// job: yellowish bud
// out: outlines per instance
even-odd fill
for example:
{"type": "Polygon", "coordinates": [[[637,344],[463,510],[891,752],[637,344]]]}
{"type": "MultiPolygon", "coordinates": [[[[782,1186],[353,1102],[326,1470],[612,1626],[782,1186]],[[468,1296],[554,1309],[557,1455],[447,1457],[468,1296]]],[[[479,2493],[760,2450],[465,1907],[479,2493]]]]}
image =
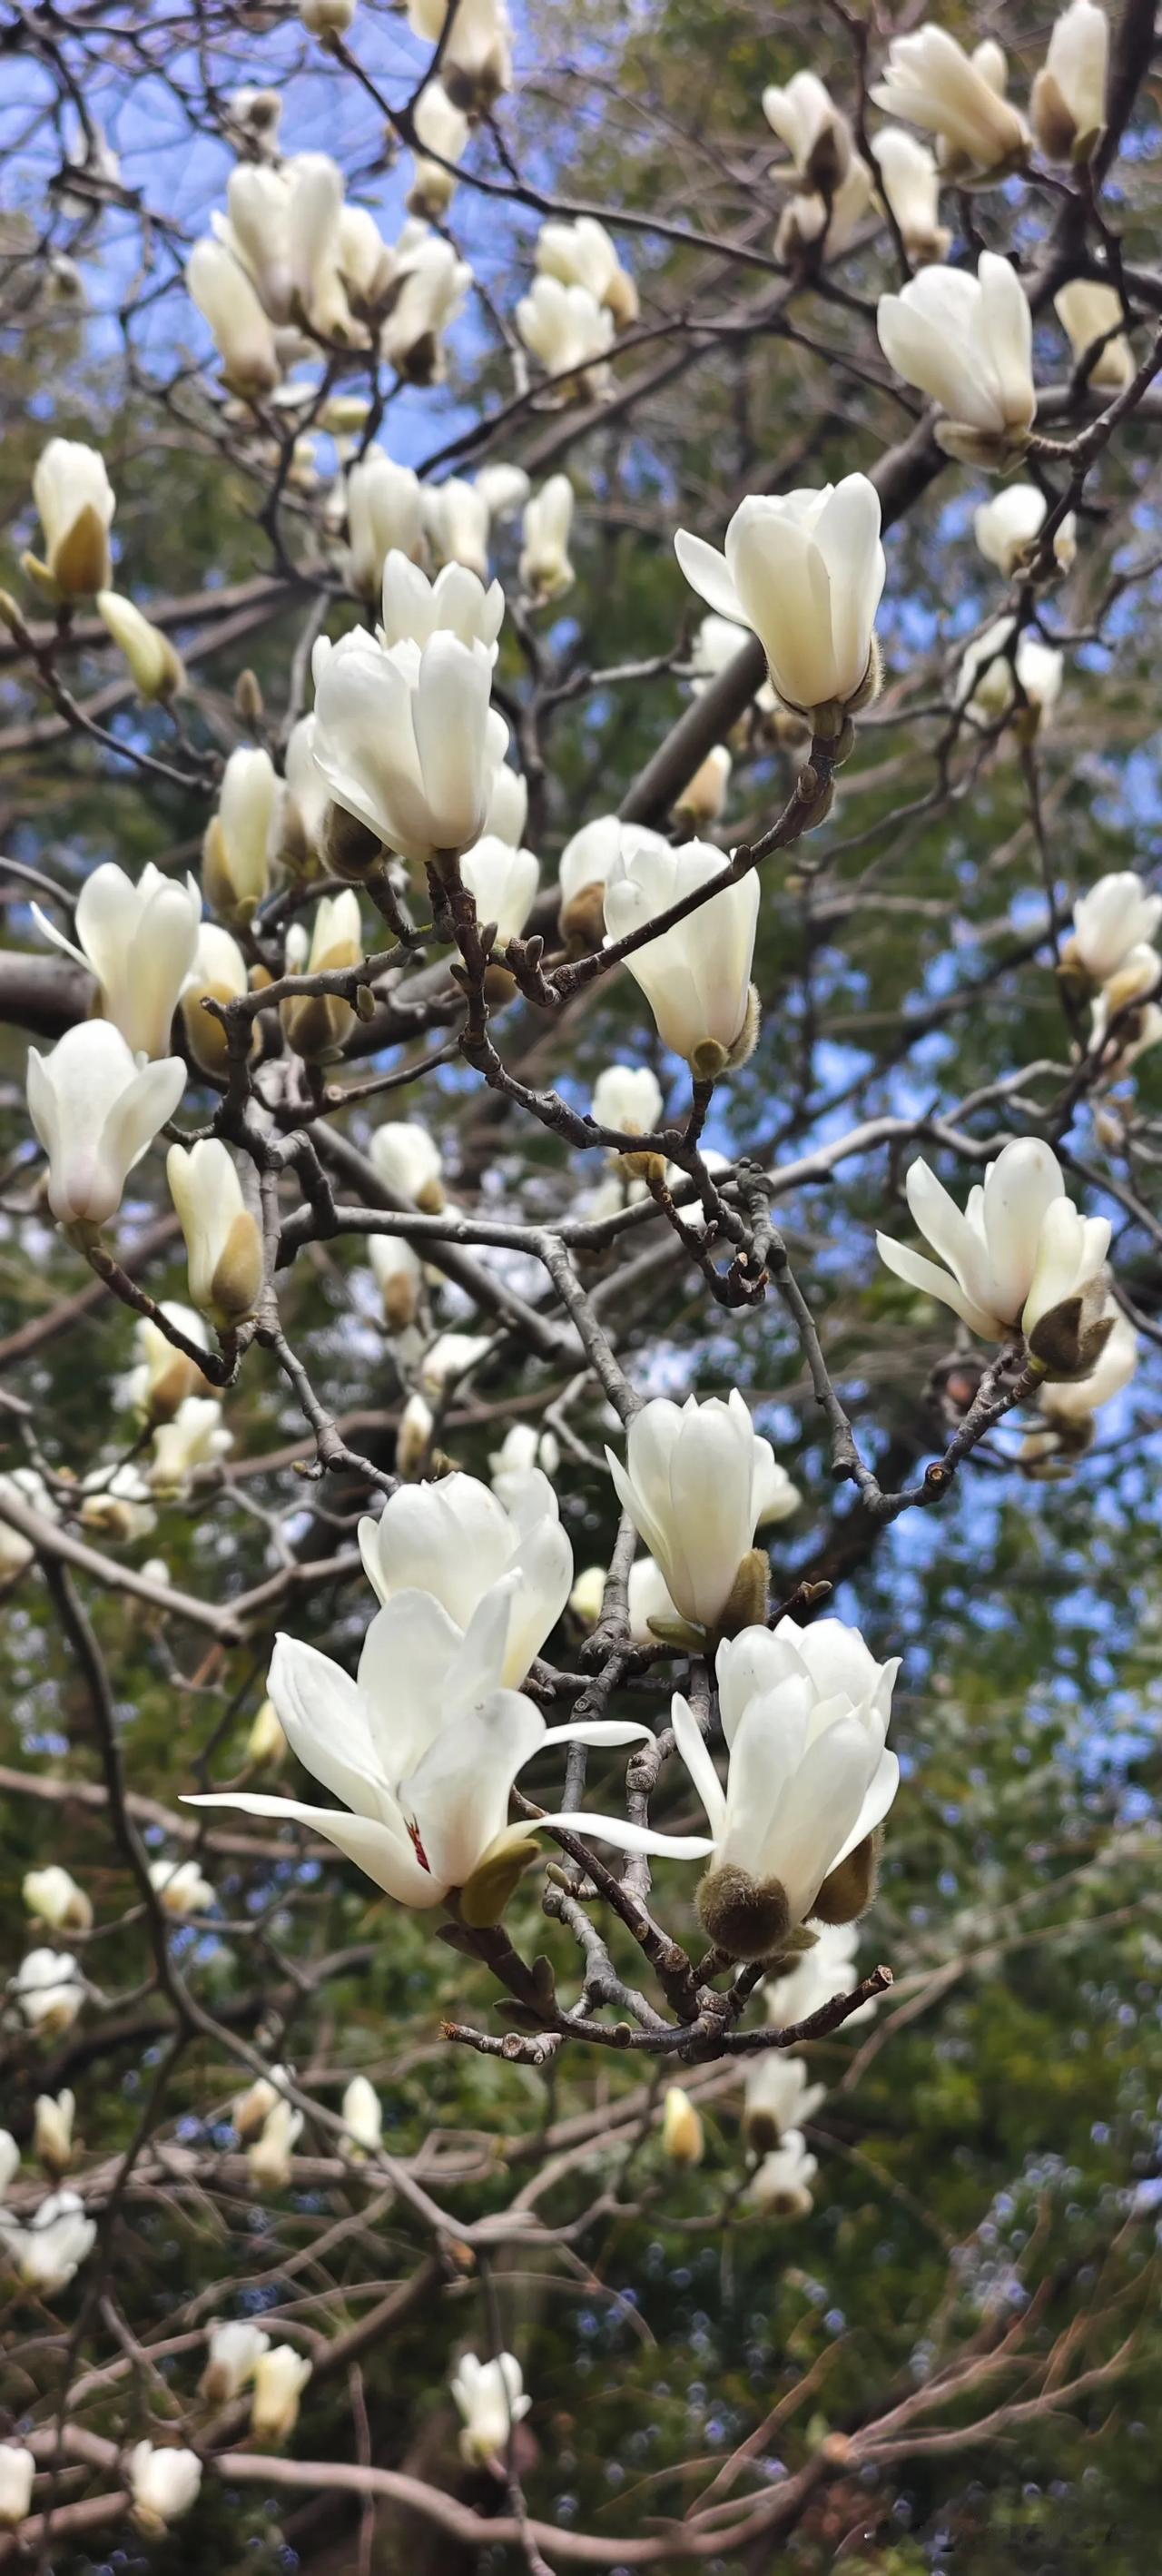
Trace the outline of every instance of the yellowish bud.
{"type": "Polygon", "coordinates": [[[699,2112],[684,2089],[678,2086],[670,2086],[666,2093],[661,2138],[664,2153],[675,2163],[692,2166],[700,2164],[704,2156],[705,2142],[703,2125],[699,2112]]]}

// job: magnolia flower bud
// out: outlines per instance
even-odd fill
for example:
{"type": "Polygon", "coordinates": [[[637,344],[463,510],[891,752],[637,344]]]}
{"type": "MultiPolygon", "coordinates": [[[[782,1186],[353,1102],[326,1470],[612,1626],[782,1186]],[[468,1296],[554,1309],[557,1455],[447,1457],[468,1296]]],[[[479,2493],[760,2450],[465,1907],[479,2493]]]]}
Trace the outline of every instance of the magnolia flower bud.
{"type": "Polygon", "coordinates": [[[254,2441],[270,2447],[289,2439],[297,2421],[301,2394],[311,2376],[312,2362],[284,2343],[260,2355],[254,2371],[250,2431],[254,2441]]]}
{"type": "MultiPolygon", "coordinates": [[[[488,579],[489,509],[484,495],[468,480],[454,476],[447,481],[424,490],[424,523],[439,562],[444,566],[459,564],[484,585],[488,579]]],[[[500,622],[499,611],[492,632],[483,639],[491,642],[500,622]]],[[[398,641],[398,631],[388,629],[387,641],[398,641]]],[[[454,631],[464,632],[457,620],[454,631]]],[[[452,619],[435,622],[453,624],[452,619]]]]}
{"type": "MultiPolygon", "coordinates": [[[[223,1006],[244,996],[248,989],[248,971],[244,955],[230,932],[216,923],[202,923],[193,963],[183,988],[180,1003],[183,1027],[188,1050],[201,1070],[219,1079],[225,1079],[230,1063],[226,1028],[221,1020],[201,1006],[211,998],[223,1006]]],[[[257,1021],[251,1024],[248,1051],[252,1056],[259,1044],[257,1021]]]]}
{"type": "Polygon", "coordinates": [[[266,2113],[260,2133],[248,2150],[248,2163],[251,2180],[258,2189],[268,2193],[284,2190],[292,2178],[292,2151],[303,2128],[303,2114],[279,2096],[266,2113]]]}
{"type": "Polygon", "coordinates": [[[97,977],[103,1016],[117,1028],[134,1053],[159,1058],[169,1053],[171,1026],[178,998],[196,953],[202,898],[192,875],[181,882],[164,879],[150,862],[136,885],[116,864],[104,863],[86,880],[75,908],[76,944],[66,939],[34,904],[31,911],[39,929],[55,945],[97,977]]]}
{"type": "Polygon", "coordinates": [[[215,1890],[202,1873],[197,1862],[193,1859],[180,1863],[169,1860],[160,1860],[149,1865],[150,1885],[158,1896],[164,1912],[178,1920],[211,1910],[216,1902],[215,1890]]]}
{"type": "Polygon", "coordinates": [[[191,2450],[179,2447],[157,2447],[145,2439],[134,2446],[128,2457],[127,2466],[135,2526],[146,2538],[163,2538],[172,2522],[182,2517],[192,2508],[199,2492],[203,2472],[201,2459],[191,2450]]]}
{"type": "Polygon", "coordinates": [[[237,1170],[225,1146],[217,1139],[202,1139],[188,1151],[175,1143],[167,1154],[167,1178],[186,1242],[190,1296],[196,1306],[225,1333],[254,1313],[263,1285],[263,1249],[258,1224],[244,1204],[237,1170]]]}
{"type": "Polygon", "coordinates": [[[284,1761],[288,1748],[286,1736],[272,1701],[267,1697],[261,1704],[251,1725],[246,1744],[246,1757],[248,1762],[258,1765],[274,1767],[284,1761]]]}
{"type": "Polygon", "coordinates": [[[1019,719],[1022,729],[1031,736],[1044,718],[1050,715],[1062,687],[1063,656],[1030,632],[1021,633],[1011,658],[1009,649],[1014,631],[1013,619],[1001,619],[965,650],[958,680],[958,700],[979,723],[992,724],[1015,708],[1017,682],[1026,702],[1019,719]]]}
{"type": "Polygon", "coordinates": [[[932,397],[948,417],[936,424],[937,443],[960,460],[994,470],[1026,446],[1037,403],[1032,374],[1032,318],[1024,288],[1009,260],[985,251],[979,257],[976,280],[960,269],[926,268],[897,294],[880,296],[876,325],[883,352],[900,377],[932,397]]]}
{"type": "Polygon", "coordinates": [[[549,478],[539,491],[530,497],[524,510],[521,553],[518,568],[522,586],[536,603],[557,599],[572,586],[575,576],[568,550],[574,510],[574,492],[568,476],[562,472],[549,478]]]}
{"type": "Polygon", "coordinates": [[[389,1191],[424,1213],[437,1214],[445,1207],[441,1150],[424,1127],[410,1121],[386,1121],[373,1132],[368,1151],[374,1169],[389,1191]]]}
{"type": "Polygon", "coordinates": [[[109,531],[117,503],[102,458],[96,450],[79,442],[53,438],[39,456],[32,478],[33,498],[43,530],[47,561],[25,557],[25,567],[42,586],[66,597],[81,597],[107,590],[111,579],[109,531]]]}
{"type": "Polygon", "coordinates": [[[446,211],[454,195],[457,183],[454,169],[444,168],[443,163],[458,163],[466,147],[470,130],[468,120],[462,109],[451,102],[439,78],[427,82],[413,109],[413,126],[417,142],[423,149],[416,154],[412,179],[406,201],[409,213],[436,222],[446,211]],[[439,159],[424,157],[434,152],[439,159]]]}
{"type": "Polygon", "coordinates": [[[885,579],[878,492],[865,476],[853,473],[839,485],[772,498],[751,496],[742,503],[727,528],[724,555],[700,538],[679,530],[674,546],[687,579],[718,613],[752,630],[762,642],[774,687],[788,707],[813,716],[816,730],[832,737],[840,732],[843,712],[864,703],[878,676],[873,656],[874,621],[885,579]]]}
{"type": "Polygon", "coordinates": [[[395,1469],[402,1482],[408,1482],[418,1476],[428,1451],[434,1427],[434,1418],[423,1396],[414,1392],[408,1398],[400,1417],[396,1442],[395,1469]]]}
{"type": "Polygon", "coordinates": [[[167,700],[186,685],[183,661],[162,629],[153,625],[131,600],[111,590],[101,590],[96,597],[96,611],[125,658],[139,695],[146,703],[160,699],[167,700]]]}
{"type": "Polygon", "coordinates": [[[1113,287],[1086,279],[1073,279],[1054,296],[1054,310],[1071,343],[1075,361],[1080,366],[1096,342],[1105,341],[1087,374],[1087,383],[1097,391],[1121,392],[1134,379],[1135,363],[1129,341],[1117,327],[1123,320],[1122,300],[1113,287]]]}
{"type": "Polygon", "coordinates": [[[460,2448],[464,2461],[479,2466],[503,2457],[508,2449],[513,2429],[527,2413],[532,2400],[523,2392],[521,2367],[514,2356],[505,2352],[483,2364],[474,2353],[465,2354],[451,2380],[451,2393],[462,2420],[460,2448]]]}
{"type": "MultiPolygon", "coordinates": [[[[1032,483],[1005,484],[990,501],[977,507],[973,523],[976,542],[981,554],[1009,579],[1019,570],[1025,570],[1038,551],[1038,538],[1048,509],[1044,496],[1032,483]]],[[[1070,511],[1056,529],[1052,543],[1053,559],[1060,570],[1068,571],[1076,555],[1076,516],[1070,511]]]]}
{"type": "MultiPolygon", "coordinates": [[[[472,279],[471,267],[459,259],[449,242],[433,237],[422,240],[404,268],[399,289],[383,326],[384,353],[405,381],[423,385],[442,382],[445,370],[442,336],[459,314],[472,279]]],[[[446,60],[443,69],[446,87],[451,87],[446,60]]]]}
{"type": "Polygon", "coordinates": [[[67,2170],[72,2156],[75,2097],[72,2091],[65,2089],[56,2097],[41,2095],[36,2099],[33,2150],[51,2176],[58,2178],[67,2170]]]}
{"type": "Polygon", "coordinates": [[[609,370],[605,360],[614,338],[613,316],[583,285],[564,285],[557,278],[538,274],[529,293],[519,300],[516,311],[517,328],[527,348],[539,359],[549,377],[569,381],[554,384],[553,395],[557,402],[583,398],[598,399],[608,390],[609,370]]]}
{"type": "Polygon", "coordinates": [[[617,1065],[606,1068],[598,1077],[593,1093],[593,1115],[601,1125],[629,1134],[646,1134],[655,1132],[661,1124],[663,1113],[663,1095],[656,1077],[650,1068],[617,1065]]]}
{"type": "Polygon", "coordinates": [[[231,2116],[234,2127],[242,2138],[249,2138],[262,2127],[273,2108],[284,2098],[282,2088],[285,2081],[293,2080],[293,2070],[277,2064],[268,2075],[256,2079],[231,2102],[231,2116]]]}
{"type": "Polygon", "coordinates": [[[952,234],[938,222],[939,171],[932,152],[900,128],[888,127],[872,138],[870,148],[878,168],[882,192],[895,219],[910,260],[918,266],[946,259],[952,234]]]}
{"type": "Polygon", "coordinates": [[[36,2462],[33,2453],[23,2446],[9,2442],[0,2443],[0,2528],[15,2529],[30,2513],[36,2462]]]}
{"type": "MultiPolygon", "coordinates": [[[[512,82],[511,26],[505,0],[459,0],[441,60],[441,77],[451,99],[469,114],[484,112],[512,82]]],[[[408,0],[408,21],[413,31],[434,44],[444,35],[449,0],[408,0]]]]}
{"type": "Polygon", "coordinates": [[[568,1607],[573,1616],[586,1631],[593,1630],[601,1617],[607,1576],[606,1569],[598,1564],[583,1570],[577,1577],[569,1596],[568,1607]]]}
{"type": "Polygon", "coordinates": [[[423,1268],[418,1256],[406,1238],[397,1235],[373,1234],[367,1238],[368,1255],[381,1296],[385,1323],[392,1334],[401,1333],[415,1322],[422,1294],[423,1268]]]}
{"type": "Polygon", "coordinates": [[[394,462],[382,448],[374,446],[349,469],[346,485],[346,507],[349,544],[347,577],[360,598],[378,599],[389,552],[396,550],[415,562],[426,554],[422,490],[415,472],[394,462]]]}
{"type": "Polygon", "coordinates": [[[939,1264],[881,1234],[876,1237],[881,1258],[896,1275],[950,1307],[973,1332],[999,1342],[1018,1330],[1029,1334],[1053,1308],[1073,1297],[1102,1274],[1110,1239],[1109,1220],[1083,1218],[1068,1199],[1057,1158],[1039,1139],[1013,1139],[987,1168],[984,1185],[973,1187],[964,1217],[926,1164],[918,1158],[909,1168],[904,1188],[915,1222],[941,1257],[939,1264]]]}
{"type": "Polygon", "coordinates": [[[90,1021],[70,1028],[46,1058],[29,1050],[26,1091],[31,1122],[48,1159],[48,1202],[60,1225],[93,1235],[118,1211],[128,1174],[143,1157],[159,1128],[174,1114],[185,1087],[186,1070],[179,1057],[139,1065],[120,1031],[107,1021],[90,1021]]]}
{"type": "Polygon", "coordinates": [[[1035,76],[1031,96],[1031,117],[1035,136],[1047,160],[1080,163],[1091,160],[1105,129],[1109,29],[1105,11],[1091,0],[1073,0],[1054,24],[1044,67],[1035,76]]]}
{"type": "MultiPolygon", "coordinates": [[[[750,979],[759,903],[758,877],[752,870],[626,958],[627,968],[645,992],[664,1043],[686,1059],[697,1078],[714,1079],[748,1054],[758,1028],[752,1008],[750,979]]],[[[721,874],[725,863],[722,852],[697,840],[673,849],[632,827],[624,827],[605,891],[604,920],[613,941],[644,927],[682,898],[721,874]]]]}
{"type": "Polygon", "coordinates": [[[232,752],[224,769],[217,812],[207,829],[203,845],[203,886],[208,903],[227,920],[250,921],[269,888],[269,848],[277,820],[280,790],[273,764],[265,749],[241,747],[232,752]]]}
{"type": "Polygon", "coordinates": [[[970,61],[951,34],[927,24],[914,33],[892,39],[884,77],[870,88],[870,99],[887,114],[938,135],[942,161],[961,179],[974,174],[999,174],[1022,163],[1030,140],[1023,119],[1005,100],[1006,70],[1003,52],[992,43],[978,47],[970,61]]]}
{"type": "Polygon", "coordinates": [[[76,2191],[65,2189],[50,2194],[40,2205],[27,2228],[10,2223],[4,2229],[4,2252],[19,2281],[38,2299],[51,2300],[69,2284],[93,2247],[97,2232],[95,2223],[85,2216],[83,2203],[76,2191]]]}
{"type": "Polygon", "coordinates": [[[72,1957],[43,1946],[27,1953],[12,1983],[13,1997],[29,2027],[46,2036],[55,2036],[69,2030],[81,2008],[84,1992],[72,1957]]]}
{"type": "Polygon", "coordinates": [[[30,1915],[55,1930],[70,1929],[88,1931],[93,1924],[93,1907],[88,1895],[61,1865],[50,1865],[26,1873],[22,1882],[23,1900],[30,1915]]]}
{"type": "Polygon", "coordinates": [[[501,947],[522,933],[539,886],[539,864],[531,850],[515,849],[503,840],[485,835],[463,854],[460,863],[461,879],[474,899],[478,921],[495,924],[497,942],[501,947]]]}
{"type": "Polygon", "coordinates": [[[221,2406],[235,2400],[253,2378],[258,2363],[270,2348],[270,2337],[263,2329],[248,2320],[226,2321],[214,2327],[210,2334],[208,2359],[199,2384],[199,2392],[207,2404],[221,2406]]]}
{"type": "MultiPolygon", "coordinates": [[[[196,1362],[175,1346],[157,1321],[143,1316],[135,1327],[134,1342],[139,1361],[117,1390],[124,1401],[131,1404],[144,1423],[153,1428],[171,1421],[188,1398],[209,1395],[208,1382],[196,1362]]],[[[200,1348],[208,1347],[204,1322],[192,1309],[169,1300],[159,1307],[158,1315],[169,1320],[200,1348]]]]}
{"type": "Polygon", "coordinates": [[[724,809],[733,764],[730,752],[724,745],[715,745],[710,750],[686,786],[675,800],[673,811],[698,831],[716,822],[724,809]]]}
{"type": "Polygon", "coordinates": [[[697,2108],[683,2088],[675,2085],[666,2090],[661,2137],[663,2152],[675,2163],[694,2166],[702,2162],[705,2145],[703,2123],[697,2108]]]}
{"type": "Polygon", "coordinates": [[[607,307],[617,329],[627,328],[638,317],[639,303],[633,279],[619,263],[616,248],[605,226],[593,217],[583,216],[574,221],[549,221],[542,226],[536,245],[535,257],[537,272],[556,279],[566,286],[578,285],[586,289],[598,305],[607,307]]]}
{"type": "MultiPolygon", "coordinates": [[[[280,1005],[280,1019],[288,1045],[296,1053],[311,1061],[329,1061],[337,1057],[356,1020],[353,1005],[338,994],[319,994],[284,1000],[280,1005]]],[[[363,945],[358,896],[350,889],[319,902],[305,971],[312,974],[354,968],[362,958],[363,945]]]]}
{"type": "Polygon", "coordinates": [[[495,773],[485,821],[485,835],[504,840],[513,848],[522,844],[527,821],[529,800],[527,781],[508,765],[502,763],[495,773]]]}
{"type": "Polygon", "coordinates": [[[852,139],[847,120],[835,107],[823,82],[810,69],[796,73],[785,89],[771,83],[762,92],[762,108],[769,125],[790,152],[796,173],[810,190],[827,199],[835,195],[852,162],[852,139]]]}
{"type": "Polygon", "coordinates": [[[195,243],[184,272],[187,290],[213,333],[226,382],[241,397],[260,400],[279,384],[283,371],[271,322],[247,271],[223,243],[205,237],[195,243]]]}
{"type": "Polygon", "coordinates": [[[382,2143],[382,2109],[378,2095],[366,2075],[357,2075],[350,2080],[343,2094],[341,2108],[342,2116],[352,2134],[351,2140],[343,2142],[345,2151],[354,2157],[377,2153],[382,2143]]]}
{"type": "Polygon", "coordinates": [[[352,25],[356,12],[357,0],[297,0],[298,14],[305,28],[310,32],[320,37],[346,34],[352,25]]]}

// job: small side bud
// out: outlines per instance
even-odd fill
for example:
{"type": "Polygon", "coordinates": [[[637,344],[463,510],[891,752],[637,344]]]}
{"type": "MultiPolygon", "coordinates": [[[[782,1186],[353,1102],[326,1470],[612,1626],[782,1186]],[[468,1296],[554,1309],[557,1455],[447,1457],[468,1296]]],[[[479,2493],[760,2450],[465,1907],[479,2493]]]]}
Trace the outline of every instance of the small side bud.
{"type": "Polygon", "coordinates": [[[707,1871],[697,1890],[696,1908],[701,1925],[711,1941],[729,1957],[746,1962],[761,1962],[779,1951],[790,1928],[790,1910],[785,1890],[777,1878],[757,1883],[747,1872],[731,1864],[707,1871]]]}
{"type": "Polygon", "coordinates": [[[825,1880],[812,1909],[813,1918],[830,1926],[840,1926],[855,1922],[868,1908],[875,1897],[883,1833],[877,1828],[837,1865],[825,1880]]]}
{"type": "Polygon", "coordinates": [[[560,934],[569,958],[576,958],[600,949],[604,938],[604,905],[605,887],[601,881],[594,881],[581,887],[560,910],[560,934]]]}
{"type": "Polygon", "coordinates": [[[462,1921],[472,1929],[494,1928],[500,1921],[521,1877],[538,1857],[537,1849],[527,1831],[510,1827],[496,1838],[460,1892],[459,1910],[462,1921]]]}
{"type": "Polygon", "coordinates": [[[248,666],[237,677],[234,692],[234,709],[240,720],[250,726],[257,726],[262,722],[265,711],[263,694],[256,673],[248,666]]]}
{"type": "Polygon", "coordinates": [[[672,2085],[666,2092],[661,2138],[663,2151],[670,2160],[680,2165],[695,2166],[701,2163],[706,2148],[702,2119],[695,2105],[682,2087],[672,2085]]]}

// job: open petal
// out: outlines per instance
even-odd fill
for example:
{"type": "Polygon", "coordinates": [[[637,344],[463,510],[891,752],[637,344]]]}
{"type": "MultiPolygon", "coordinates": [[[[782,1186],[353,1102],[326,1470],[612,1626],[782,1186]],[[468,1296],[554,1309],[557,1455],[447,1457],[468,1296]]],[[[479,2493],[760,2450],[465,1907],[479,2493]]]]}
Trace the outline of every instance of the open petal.
{"type": "Polygon", "coordinates": [[[695,1835],[673,1835],[634,1823],[625,1818],[608,1817],[597,1813],[566,1811],[537,1818],[537,1828],[557,1826],[583,1836],[603,1841],[618,1849],[645,1856],[680,1858],[705,1858],[713,1853],[715,1846],[711,1837],[695,1835]]]}
{"type": "Polygon", "coordinates": [[[737,1727],[730,1757],[727,1800],[727,1821],[721,1856],[760,1877],[783,1874],[780,1864],[782,1811],[803,1760],[813,1696],[812,1686],[805,1676],[792,1676],[773,1691],[751,1702],[737,1727]]]}
{"type": "Polygon", "coordinates": [[[1003,1328],[999,1320],[968,1297],[949,1273],[917,1252],[877,1232],[876,1245],[880,1258],[893,1273],[909,1285],[933,1297],[959,1315],[970,1329],[986,1339],[1000,1339],[1003,1328]]]}
{"type": "Polygon", "coordinates": [[[441,1902],[450,1882],[440,1883],[420,1865],[401,1823],[395,1831],[385,1821],[252,1792],[224,1792],[185,1796],[181,1803],[202,1807],[223,1807],[274,1820],[299,1823],[332,1843],[376,1885],[402,1904],[424,1911],[441,1902]]]}
{"type": "Polygon", "coordinates": [[[432,1594],[412,1589],[394,1594],[371,1622],[361,1652],[358,1680],[367,1729],[380,1774],[393,1785],[415,1767],[434,1738],[462,1703],[449,1680],[463,1645],[463,1633],[432,1594]]]}
{"type": "Polygon", "coordinates": [[[689,584],[716,612],[743,626],[749,624],[724,554],[697,535],[679,529],[674,541],[678,562],[689,584]]]}
{"type": "Polygon", "coordinates": [[[836,1867],[881,1823],[893,1804],[899,1786],[899,1762],[894,1752],[885,1747],[871,1783],[865,1794],[858,1818],[830,1866],[836,1867]]]}
{"type": "Polygon", "coordinates": [[[716,1843],[725,1831],[727,1815],[727,1799],[697,1720],[687,1701],[679,1694],[674,1694],[671,1705],[671,1719],[677,1747],[702,1804],[716,1843]]]}
{"type": "Polygon", "coordinates": [[[370,1731],[368,1702],[359,1685],[338,1664],[307,1643],[281,1633],[276,1638],[268,1679],[269,1695],[295,1755],[312,1776],[357,1813],[371,1819],[379,1817],[382,1801],[383,1775],[370,1731]]]}
{"type": "Polygon", "coordinates": [[[415,1771],[400,1783],[400,1803],[406,1820],[413,1820],[432,1875],[448,1885],[463,1886],[488,1848],[505,1827],[512,1784],[518,1770],[538,1750],[545,1732],[541,1717],[530,1701],[514,1691],[501,1690],[434,1738],[415,1771]]]}

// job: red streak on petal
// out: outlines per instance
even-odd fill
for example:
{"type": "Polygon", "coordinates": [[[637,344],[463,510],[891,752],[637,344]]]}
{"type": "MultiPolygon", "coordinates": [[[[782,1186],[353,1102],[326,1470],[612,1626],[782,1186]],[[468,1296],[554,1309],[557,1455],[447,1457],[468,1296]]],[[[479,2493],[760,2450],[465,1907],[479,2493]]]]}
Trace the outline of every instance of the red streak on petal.
{"type": "Polygon", "coordinates": [[[427,1873],[431,1875],[431,1866],[424,1849],[417,1824],[413,1821],[408,1821],[407,1828],[417,1858],[421,1866],[427,1873]]]}

